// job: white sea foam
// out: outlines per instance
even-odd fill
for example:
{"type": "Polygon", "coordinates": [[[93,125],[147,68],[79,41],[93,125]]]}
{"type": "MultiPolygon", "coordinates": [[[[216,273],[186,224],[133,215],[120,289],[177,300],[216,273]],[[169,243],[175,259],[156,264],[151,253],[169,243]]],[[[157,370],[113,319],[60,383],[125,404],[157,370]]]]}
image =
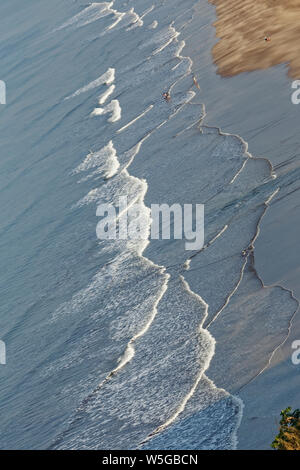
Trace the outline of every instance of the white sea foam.
{"type": "Polygon", "coordinates": [[[232,396],[224,390],[216,387],[214,384],[204,373],[193,395],[186,404],[185,408],[180,415],[180,419],[176,419],[171,426],[164,429],[158,434],[155,435],[141,446],[143,450],[150,449],[154,450],[157,449],[179,450],[183,449],[196,450],[225,450],[236,448],[237,444],[236,435],[241,422],[243,407],[242,401],[237,398],[232,396]]]}
{"type": "Polygon", "coordinates": [[[141,17],[134,11],[134,8],[132,8],[125,12],[119,12],[114,9],[114,21],[109,25],[100,33],[100,37],[104,36],[108,33],[115,32],[121,29],[125,29],[126,31],[130,31],[135,28],[143,26],[143,21],[141,17]]]}
{"type": "Polygon", "coordinates": [[[110,122],[115,122],[121,119],[121,107],[118,100],[112,100],[108,105],[103,108],[95,108],[91,114],[91,116],[97,116],[105,114],[111,114],[111,117],[107,120],[110,122]]]}
{"type": "Polygon", "coordinates": [[[98,104],[103,105],[109,97],[114,91],[115,89],[115,85],[111,85],[99,98],[98,104]]]}
{"type": "Polygon", "coordinates": [[[106,380],[91,399],[77,415],[77,420],[73,423],[71,432],[64,436],[64,446],[89,447],[92,440],[96,440],[100,448],[126,448],[137,445],[153,430],[167,421],[178,409],[178,403],[182,403],[201,370],[205,368],[213,352],[213,342],[209,333],[199,329],[199,323],[205,316],[205,306],[200,303],[198,298],[191,296],[180,279],[175,278],[165,286],[165,292],[161,290],[161,298],[157,298],[157,312],[153,311],[153,316],[136,337],[137,341],[132,338],[130,345],[134,344],[135,354],[127,348],[121,363],[107,381],[106,380]],[[83,435],[78,433],[78,423],[87,431],[83,435]],[[106,422],[106,426],[96,426],[97,421],[106,422]],[[120,423],[111,432],[113,422],[120,423]],[[187,370],[186,363],[189,357],[189,365],[187,370]]]}
{"type": "Polygon", "coordinates": [[[113,17],[113,22],[105,28],[101,35],[102,36],[111,31],[116,29],[118,25],[123,28],[127,28],[127,32],[134,28],[143,26],[143,19],[141,19],[153,10],[153,6],[144,13],[142,17],[137,14],[132,7],[128,12],[121,12],[112,8],[115,2],[108,2],[96,3],[94,2],[62,25],[54,31],[58,31],[72,26],[78,28],[85,26],[100,19],[110,15],[113,17]]]}
{"type": "Polygon", "coordinates": [[[158,54],[161,52],[171,44],[180,34],[173,26],[170,26],[166,27],[162,30],[157,32],[149,39],[143,42],[139,47],[143,49],[151,45],[155,46],[155,48],[152,53],[154,55],[158,54]]]}
{"type": "Polygon", "coordinates": [[[129,14],[131,17],[130,24],[126,31],[129,31],[137,27],[142,27],[144,23],[143,22],[142,17],[139,16],[134,10],[134,8],[132,8],[129,13],[129,14]]]}
{"type": "Polygon", "coordinates": [[[155,6],[153,4],[152,6],[145,10],[146,11],[139,16],[134,10],[134,8],[131,9],[129,13],[133,16],[132,24],[127,28],[127,32],[128,31],[137,27],[141,27],[144,25],[144,21],[143,21],[146,16],[154,10],[155,6]]]}
{"type": "Polygon", "coordinates": [[[122,169],[127,169],[133,161],[135,157],[139,152],[143,143],[147,140],[148,136],[147,136],[142,139],[135,145],[127,151],[120,155],[119,159],[120,165],[122,169]]]}
{"type": "Polygon", "coordinates": [[[58,28],[55,31],[61,30],[71,26],[82,27],[108,15],[116,11],[111,9],[112,5],[113,7],[114,2],[108,2],[96,3],[94,2],[69,20],[64,23],[58,28]]]}
{"type": "Polygon", "coordinates": [[[84,161],[74,170],[74,174],[81,172],[87,172],[88,170],[95,169],[89,176],[94,176],[97,174],[103,174],[106,178],[110,178],[117,173],[120,166],[113,143],[111,140],[108,145],[96,152],[90,152],[86,157],[84,161]]]}
{"type": "Polygon", "coordinates": [[[148,28],[151,29],[156,29],[158,25],[158,23],[155,19],[149,26],[148,28]]]}
{"type": "Polygon", "coordinates": [[[152,5],[152,6],[145,10],[143,14],[142,12],[141,19],[143,19],[155,9],[155,5],[152,5]]]}
{"type": "Polygon", "coordinates": [[[122,20],[126,14],[126,13],[115,12],[115,20],[111,25],[107,26],[102,35],[111,30],[115,28],[122,20]]]}
{"type": "Polygon", "coordinates": [[[146,115],[153,107],[153,105],[150,105],[146,110],[139,115],[117,131],[119,133],[124,131],[125,130],[140,119],[146,115]]]}
{"type": "Polygon", "coordinates": [[[113,83],[115,79],[115,69],[110,67],[107,71],[98,78],[87,85],[79,89],[72,94],[66,97],[65,100],[67,100],[75,97],[83,93],[87,92],[104,84],[109,85],[113,83]]]}

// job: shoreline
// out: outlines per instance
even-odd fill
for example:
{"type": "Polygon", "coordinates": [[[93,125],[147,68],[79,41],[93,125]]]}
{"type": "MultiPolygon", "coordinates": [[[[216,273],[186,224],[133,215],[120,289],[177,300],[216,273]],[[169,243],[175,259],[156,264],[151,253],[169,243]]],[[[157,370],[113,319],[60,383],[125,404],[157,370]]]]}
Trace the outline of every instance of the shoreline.
{"type": "MultiPolygon", "coordinates": [[[[267,448],[277,432],[275,419],[282,408],[300,402],[297,369],[287,369],[290,325],[289,319],[297,304],[283,284],[282,259],[270,251],[286,233],[297,241],[296,217],[292,218],[295,230],[281,220],[291,199],[281,197],[292,192],[294,214],[297,207],[297,172],[293,173],[286,150],[298,152],[298,136],[286,132],[295,128],[282,91],[288,82],[284,66],[225,79],[217,74],[211,53],[215,40],[215,8],[205,0],[172,3],[173,15],[168,1],[147,10],[143,0],[134,11],[116,0],[103,17],[100,4],[78,8],[65,2],[62,15],[53,7],[53,18],[46,15],[42,6],[37,17],[57,26],[63,22],[71,26],[37,44],[35,37],[23,41],[28,55],[36,58],[30,66],[14,47],[9,58],[20,68],[13,86],[21,98],[12,102],[9,140],[16,138],[15,157],[26,152],[25,185],[19,185],[12,228],[3,233],[3,243],[16,245],[16,267],[10,263],[10,249],[3,258],[9,269],[4,274],[4,285],[14,280],[13,289],[24,295],[24,306],[7,320],[10,350],[16,352],[15,369],[10,370],[4,397],[2,447],[136,449],[144,442],[147,448],[174,449],[199,449],[267,448]],[[187,253],[184,240],[149,240],[150,218],[149,206],[154,203],[205,203],[205,247],[187,253]],[[145,241],[125,241],[101,243],[95,237],[96,206],[104,201],[114,205],[125,191],[130,206],[137,203],[145,241]],[[36,107],[32,107],[32,96],[18,78],[24,75],[30,81],[38,75],[36,107]],[[111,99],[119,103],[118,122],[101,112],[91,114],[99,104],[112,113],[111,99]],[[30,132],[17,111],[25,108],[27,121],[32,121],[30,132]],[[49,59],[58,81],[48,82],[49,59]],[[110,67],[115,67],[114,79],[101,80],[110,67]],[[277,84],[279,103],[275,103],[270,81],[277,84]],[[161,94],[169,89],[172,99],[166,103],[161,94]],[[270,286],[266,271],[279,278],[270,286]],[[31,286],[40,287],[38,301],[34,290],[27,298],[31,286]],[[14,396],[14,408],[9,407],[5,396],[14,396]],[[19,341],[26,334],[33,338],[33,343],[19,341]],[[20,235],[32,243],[24,246],[19,243],[20,235]],[[40,341],[41,324],[45,340],[40,341]],[[21,382],[25,393],[18,393],[21,382]],[[99,49],[102,53],[99,71],[99,49]],[[273,143],[266,149],[269,138],[273,143]]],[[[21,172],[3,197],[8,202],[4,217],[15,197],[15,183],[24,180],[21,172]]],[[[7,305],[11,308],[18,304],[19,297],[11,296],[7,305]]],[[[291,336],[300,333],[293,324],[291,336]]]]}
{"type": "MultiPolygon", "coordinates": [[[[189,30],[185,53],[191,57],[194,63],[193,70],[201,87],[200,98],[205,104],[207,114],[205,121],[207,126],[216,126],[224,132],[241,136],[249,145],[249,152],[254,156],[266,158],[271,162],[280,181],[281,191],[270,204],[260,223],[260,232],[255,244],[255,268],[259,277],[266,287],[279,284],[298,299],[300,294],[299,277],[295,268],[299,263],[291,247],[297,243],[294,230],[287,233],[281,219],[285,220],[293,210],[296,228],[300,223],[297,216],[297,193],[287,193],[290,179],[297,181],[297,170],[300,160],[296,153],[300,143],[295,124],[299,118],[300,106],[291,105],[291,80],[287,74],[286,65],[282,64],[272,68],[239,74],[225,79],[219,74],[212,55],[217,40],[215,27],[216,13],[214,2],[200,0],[194,8],[195,14],[194,24],[189,30]],[[282,203],[276,202],[283,197],[282,203]]],[[[291,342],[299,337],[300,331],[299,310],[294,315],[288,336],[282,345],[278,347],[265,371],[243,389],[239,395],[246,404],[241,425],[238,431],[239,449],[268,449],[276,432],[280,411],[289,404],[298,408],[300,397],[296,387],[297,379],[297,369],[291,362],[291,342]],[[260,424],[265,430],[264,434],[257,433],[257,428],[260,424]]],[[[263,42],[263,47],[271,44],[263,42]]]]}

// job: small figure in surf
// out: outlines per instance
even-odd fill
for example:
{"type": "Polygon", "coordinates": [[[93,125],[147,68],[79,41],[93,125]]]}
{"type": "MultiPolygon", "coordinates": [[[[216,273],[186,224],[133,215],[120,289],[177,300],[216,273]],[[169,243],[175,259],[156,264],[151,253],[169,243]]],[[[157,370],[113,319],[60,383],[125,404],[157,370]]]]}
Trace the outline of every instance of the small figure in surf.
{"type": "Polygon", "coordinates": [[[194,74],[193,77],[193,82],[196,87],[200,90],[200,87],[194,74]]]}
{"type": "Polygon", "coordinates": [[[242,251],[242,255],[243,257],[247,257],[252,253],[254,249],[253,245],[250,245],[250,246],[246,248],[246,249],[242,251]]]}
{"type": "Polygon", "coordinates": [[[171,98],[171,97],[169,92],[164,92],[163,95],[163,99],[164,97],[165,101],[169,102],[171,98]]]}

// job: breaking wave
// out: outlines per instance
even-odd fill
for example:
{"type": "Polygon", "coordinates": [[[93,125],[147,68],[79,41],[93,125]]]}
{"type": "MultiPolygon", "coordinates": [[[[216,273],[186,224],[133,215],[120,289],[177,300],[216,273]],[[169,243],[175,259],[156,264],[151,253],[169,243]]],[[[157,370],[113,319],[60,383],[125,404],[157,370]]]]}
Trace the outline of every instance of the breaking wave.
{"type": "MultiPolygon", "coordinates": [[[[118,356],[110,368],[106,364],[99,373],[99,384],[84,396],[63,430],[52,444],[52,448],[123,449],[143,448],[152,449],[235,449],[243,405],[239,398],[232,395],[261,372],[288,333],[290,318],[299,305],[289,292],[279,287],[265,288],[255,272],[253,251],[260,223],[271,199],[277,194],[278,184],[268,160],[252,158],[242,138],[204,126],[205,108],[195,100],[197,93],[193,79],[191,58],[181,55],[185,44],[180,38],[181,27],[159,21],[169,16],[166,5],[153,5],[140,16],[133,9],[123,12],[116,2],[92,4],[58,28],[81,27],[104,18],[106,22],[98,36],[118,44],[130,36],[130,51],[126,48],[126,62],[121,54],[100,77],[68,96],[68,100],[100,86],[101,92],[91,116],[97,117],[106,141],[99,151],[90,151],[73,172],[75,176],[84,174],[78,182],[91,185],[88,191],[77,203],[76,209],[103,203],[118,205],[119,197],[127,196],[127,209],[135,204],[139,212],[128,223],[138,223],[143,229],[140,240],[108,240],[99,242],[99,249],[106,261],[87,288],[82,289],[53,313],[51,323],[58,322],[67,315],[75,317],[89,311],[90,318],[100,323],[103,330],[102,358],[118,356]],[[146,204],[153,200],[169,203],[204,203],[206,210],[206,244],[200,252],[186,253],[183,241],[150,241],[151,214],[146,204]],[[261,331],[268,331],[268,343],[260,339],[261,350],[253,352],[250,369],[245,355],[257,339],[250,334],[258,323],[261,331]],[[233,327],[240,317],[241,304],[245,315],[238,332],[233,327]],[[162,99],[162,91],[170,91],[171,102],[162,99]],[[143,28],[142,38],[133,25],[143,28]],[[114,130],[115,121],[120,121],[120,129],[114,130]],[[243,368],[237,354],[246,362],[243,368]]],[[[192,7],[193,1],[184,7],[177,1],[178,14],[192,7]]],[[[117,225],[128,215],[126,210],[118,215],[117,225]]]]}

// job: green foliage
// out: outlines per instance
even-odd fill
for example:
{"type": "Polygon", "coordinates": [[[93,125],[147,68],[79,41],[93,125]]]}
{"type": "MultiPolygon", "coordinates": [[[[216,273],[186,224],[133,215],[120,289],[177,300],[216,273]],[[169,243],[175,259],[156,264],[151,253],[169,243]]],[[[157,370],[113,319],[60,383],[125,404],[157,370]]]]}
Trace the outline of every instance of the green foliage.
{"type": "Polygon", "coordinates": [[[272,448],[278,450],[300,450],[300,409],[294,410],[293,412],[291,406],[281,411],[281,415],[280,426],[279,432],[272,444],[272,448]]]}

